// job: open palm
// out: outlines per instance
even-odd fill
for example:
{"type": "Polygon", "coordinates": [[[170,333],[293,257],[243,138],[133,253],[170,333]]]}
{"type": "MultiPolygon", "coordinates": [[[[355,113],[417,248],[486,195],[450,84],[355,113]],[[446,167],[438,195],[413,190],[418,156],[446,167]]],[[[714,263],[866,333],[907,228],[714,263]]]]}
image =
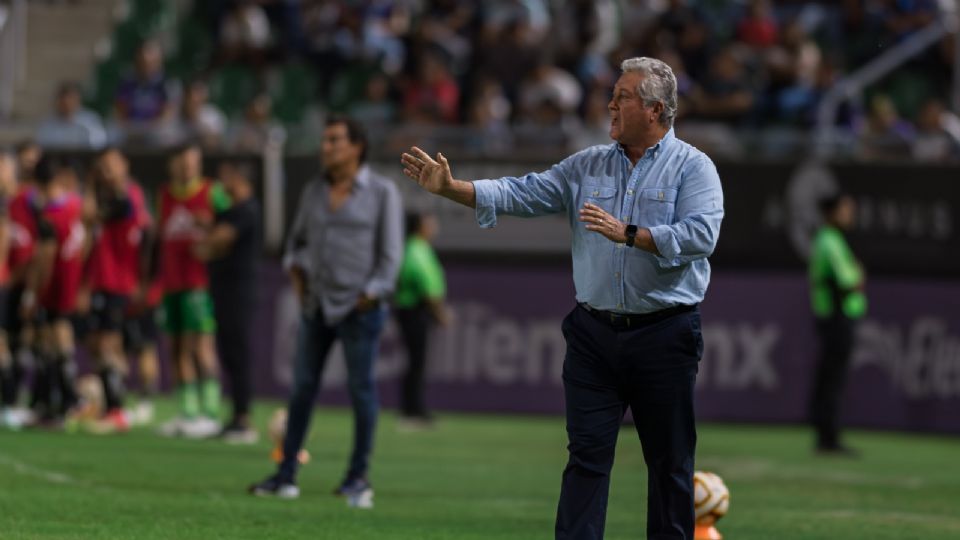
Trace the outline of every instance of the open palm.
{"type": "Polygon", "coordinates": [[[446,158],[438,152],[436,161],[418,147],[412,147],[409,153],[402,153],[403,172],[418,183],[423,188],[432,193],[440,193],[452,184],[453,180],[449,165],[446,158]]]}

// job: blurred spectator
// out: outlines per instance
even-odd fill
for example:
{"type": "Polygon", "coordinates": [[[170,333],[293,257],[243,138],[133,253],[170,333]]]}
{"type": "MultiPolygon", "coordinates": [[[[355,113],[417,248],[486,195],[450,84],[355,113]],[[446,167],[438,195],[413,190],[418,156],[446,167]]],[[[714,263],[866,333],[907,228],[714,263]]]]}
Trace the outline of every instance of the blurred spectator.
{"type": "Polygon", "coordinates": [[[363,99],[353,102],[349,108],[349,115],[366,126],[371,130],[371,135],[379,129],[391,124],[396,120],[397,109],[392,95],[391,80],[383,73],[374,73],[367,80],[363,99]]]}
{"type": "Polygon", "coordinates": [[[257,67],[262,67],[266,59],[271,42],[271,31],[270,22],[262,7],[253,0],[237,0],[220,23],[220,52],[221,60],[226,62],[239,61],[257,67]]]}
{"type": "Polygon", "coordinates": [[[128,142],[152,142],[158,127],[163,123],[173,117],[180,97],[180,88],[176,82],[167,78],[163,70],[163,52],[158,42],[148,39],[138,48],[134,73],[124,78],[119,84],[115,98],[115,118],[128,142]]]}
{"type": "Polygon", "coordinates": [[[482,77],[475,85],[468,111],[468,124],[472,127],[470,145],[480,151],[494,152],[509,150],[511,143],[511,132],[509,128],[509,124],[512,108],[499,82],[491,78],[482,77]]]}
{"type": "Polygon", "coordinates": [[[784,27],[779,44],[768,49],[766,55],[766,66],[768,71],[769,89],[777,118],[783,119],[796,120],[802,117],[804,111],[808,110],[815,98],[815,88],[821,60],[820,48],[808,35],[798,20],[793,20],[784,27]]]}
{"type": "Polygon", "coordinates": [[[737,25],[737,37],[743,43],[758,50],[772,47],[778,40],[778,25],[771,6],[769,0],[751,0],[747,12],[737,25]]]}
{"type": "Polygon", "coordinates": [[[881,0],[880,5],[881,14],[888,32],[894,41],[899,41],[915,31],[927,26],[935,20],[937,15],[937,8],[934,0],[881,0]]]}
{"type": "Polygon", "coordinates": [[[871,102],[866,124],[861,136],[861,142],[862,152],[865,157],[902,157],[908,155],[911,142],[914,137],[915,131],[912,125],[901,117],[893,101],[888,96],[880,94],[874,97],[871,102]]]}
{"type": "Polygon", "coordinates": [[[669,6],[660,17],[656,26],[660,30],[659,34],[677,49],[687,69],[695,79],[700,80],[706,76],[709,68],[709,42],[710,32],[704,16],[697,8],[692,6],[685,0],[669,0],[669,6]]]}
{"type": "Polygon", "coordinates": [[[429,2],[421,16],[419,25],[413,32],[415,41],[419,44],[420,51],[434,46],[441,49],[449,56],[452,66],[459,71],[469,68],[474,46],[479,18],[479,5],[471,0],[434,0],[429,2]]]}
{"type": "Polygon", "coordinates": [[[608,105],[611,99],[611,92],[606,88],[595,84],[589,91],[585,100],[584,109],[584,122],[577,134],[577,139],[572,143],[574,147],[583,148],[600,144],[609,144],[610,138],[609,133],[611,120],[608,105]]]}
{"type": "Polygon", "coordinates": [[[191,140],[199,141],[204,148],[213,148],[218,147],[226,130],[227,120],[225,115],[213,104],[208,101],[209,95],[207,84],[201,80],[194,80],[187,87],[179,113],[174,123],[172,144],[181,144],[191,140]]]}
{"type": "Polygon", "coordinates": [[[35,169],[43,154],[42,148],[36,141],[27,139],[18,143],[16,147],[17,168],[18,180],[21,184],[28,183],[32,183],[35,179],[35,169]]]}
{"type": "Polygon", "coordinates": [[[688,116],[691,112],[693,107],[691,100],[697,84],[687,72],[681,56],[674,49],[664,49],[656,52],[655,57],[660,59],[668,65],[672,69],[677,81],[677,99],[678,97],[676,119],[681,120],[688,116]]]}
{"type": "Polygon", "coordinates": [[[529,39],[529,26],[523,21],[514,21],[502,29],[500,33],[484,44],[481,52],[480,71],[501,82],[508,99],[515,105],[520,81],[524,80],[536,66],[541,53],[538,46],[529,39]]]}
{"type": "Polygon", "coordinates": [[[521,84],[518,101],[522,115],[528,115],[546,101],[551,101],[559,107],[563,115],[570,115],[575,113],[581,102],[582,90],[577,80],[569,73],[545,60],[541,60],[536,67],[521,84]]]}
{"type": "Polygon", "coordinates": [[[94,112],[82,107],[82,98],[80,85],[74,82],[63,82],[57,91],[53,114],[41,123],[37,131],[36,138],[42,146],[53,149],[97,149],[103,147],[107,141],[106,132],[99,116],[94,112]]]}
{"type": "Polygon", "coordinates": [[[417,77],[406,87],[404,94],[404,116],[407,121],[424,124],[436,124],[453,123],[457,121],[460,95],[459,86],[452,76],[444,60],[439,53],[427,53],[420,60],[417,77]]]}
{"type": "Polygon", "coordinates": [[[404,0],[370,0],[364,9],[363,22],[363,43],[364,55],[370,60],[376,62],[385,73],[392,75],[397,74],[403,66],[406,58],[406,46],[402,38],[409,32],[411,24],[411,13],[404,0]]]}
{"type": "Polygon", "coordinates": [[[911,147],[911,155],[916,159],[923,161],[943,161],[956,159],[960,154],[960,140],[957,136],[957,126],[960,125],[960,121],[955,114],[946,110],[943,103],[938,99],[930,99],[922,106],[917,119],[917,132],[911,147]]]}
{"type": "Polygon", "coordinates": [[[349,33],[344,33],[343,28],[351,15],[347,6],[336,0],[303,0],[301,7],[302,11],[304,39],[304,53],[308,59],[316,65],[321,76],[321,95],[327,96],[334,80],[349,59],[349,51],[344,50],[345,43],[349,41],[349,33]]]}
{"type": "Polygon", "coordinates": [[[484,131],[498,131],[507,127],[511,114],[511,104],[504,94],[501,84],[493,78],[483,77],[477,85],[470,108],[470,116],[469,121],[471,125],[484,131]]]}
{"type": "Polygon", "coordinates": [[[733,47],[727,47],[719,52],[712,61],[709,75],[700,88],[693,93],[692,101],[697,116],[706,119],[737,123],[744,120],[753,107],[755,98],[746,76],[743,65],[733,47]]]}
{"type": "Polygon", "coordinates": [[[226,138],[226,148],[232,152],[249,153],[261,153],[270,137],[282,137],[286,134],[284,128],[272,119],[271,114],[272,101],[269,95],[265,93],[260,93],[252,99],[245,109],[243,118],[231,127],[226,138]]]}
{"type": "Polygon", "coordinates": [[[484,32],[488,37],[498,35],[502,29],[522,20],[530,43],[537,43],[544,39],[551,26],[551,15],[545,0],[488,0],[481,3],[483,11],[484,32]]]}

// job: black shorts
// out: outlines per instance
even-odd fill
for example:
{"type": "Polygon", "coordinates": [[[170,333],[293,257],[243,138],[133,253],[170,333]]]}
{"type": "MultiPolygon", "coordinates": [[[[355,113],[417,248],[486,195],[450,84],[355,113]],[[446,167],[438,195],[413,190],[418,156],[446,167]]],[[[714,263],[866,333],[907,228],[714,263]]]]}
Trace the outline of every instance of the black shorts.
{"type": "Polygon", "coordinates": [[[16,312],[11,310],[9,305],[12,301],[11,289],[5,285],[0,288],[0,329],[8,333],[10,332],[9,323],[11,316],[17,316],[16,312]]]}
{"type": "Polygon", "coordinates": [[[129,296],[101,291],[97,291],[92,294],[90,302],[90,311],[88,319],[88,330],[94,332],[117,332],[122,331],[126,317],[126,311],[130,301],[129,296]]]}
{"type": "Polygon", "coordinates": [[[23,285],[18,284],[11,287],[4,287],[5,292],[2,306],[0,304],[0,320],[2,320],[2,328],[6,331],[11,344],[11,349],[15,348],[14,345],[19,336],[23,326],[20,315],[20,305],[24,290],[23,285]]]}
{"type": "Polygon", "coordinates": [[[42,306],[38,306],[31,321],[26,321],[36,327],[41,327],[51,325],[63,321],[74,323],[76,319],[74,313],[64,313],[57,310],[49,309],[42,306]]]}
{"type": "Polygon", "coordinates": [[[138,354],[149,344],[157,342],[159,334],[156,318],[157,312],[156,308],[151,308],[134,317],[127,318],[123,326],[123,337],[125,350],[129,353],[138,354]]]}

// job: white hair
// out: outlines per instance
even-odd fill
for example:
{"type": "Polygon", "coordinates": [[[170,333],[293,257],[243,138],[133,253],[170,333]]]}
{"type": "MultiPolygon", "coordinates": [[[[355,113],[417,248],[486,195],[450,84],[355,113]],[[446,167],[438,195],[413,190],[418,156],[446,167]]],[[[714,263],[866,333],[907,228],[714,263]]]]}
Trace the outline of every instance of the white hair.
{"type": "Polygon", "coordinates": [[[637,57],[624,60],[621,64],[621,71],[626,72],[638,72],[644,76],[637,88],[637,92],[646,107],[658,102],[662,104],[664,108],[658,120],[660,124],[667,128],[672,127],[677,111],[677,84],[675,75],[669,65],[658,59],[646,57],[637,57]]]}

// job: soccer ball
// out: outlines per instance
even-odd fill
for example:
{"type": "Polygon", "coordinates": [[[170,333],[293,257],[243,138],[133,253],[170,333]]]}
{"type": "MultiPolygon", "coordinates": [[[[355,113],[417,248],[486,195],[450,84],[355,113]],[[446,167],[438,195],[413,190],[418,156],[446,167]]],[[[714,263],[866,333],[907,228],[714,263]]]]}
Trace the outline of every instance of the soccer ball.
{"type": "Polygon", "coordinates": [[[712,525],[727,513],[729,505],[729,491],[721,478],[714,473],[701,471],[697,471],[694,475],[694,497],[695,517],[697,525],[712,525]]]}
{"type": "MultiPolygon", "coordinates": [[[[267,430],[269,436],[274,443],[274,448],[271,454],[271,458],[274,462],[279,463],[283,460],[283,456],[282,447],[286,432],[288,416],[286,409],[278,408],[273,413],[268,423],[267,430]]],[[[298,453],[298,462],[302,465],[310,462],[310,453],[305,449],[301,449],[298,453]]]]}

